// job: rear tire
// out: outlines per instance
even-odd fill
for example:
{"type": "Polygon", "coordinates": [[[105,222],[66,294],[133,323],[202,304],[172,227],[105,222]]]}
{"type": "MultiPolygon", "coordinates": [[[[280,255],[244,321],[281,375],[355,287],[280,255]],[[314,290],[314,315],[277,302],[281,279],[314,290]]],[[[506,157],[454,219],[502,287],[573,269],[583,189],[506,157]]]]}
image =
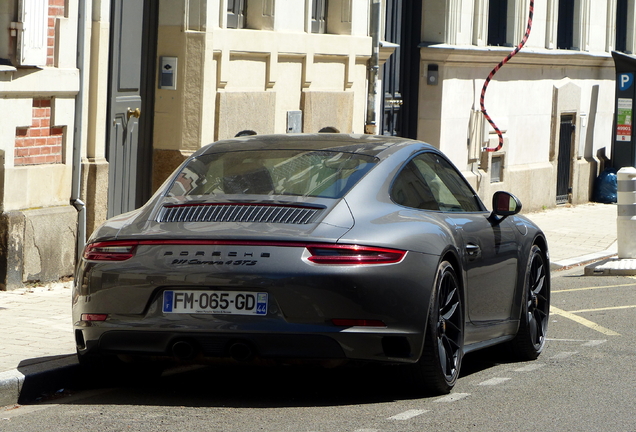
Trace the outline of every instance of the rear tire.
{"type": "Polygon", "coordinates": [[[550,282],[545,254],[537,245],[533,245],[530,254],[527,265],[524,285],[523,300],[521,307],[520,325],[516,337],[509,344],[513,355],[520,360],[534,360],[540,355],[544,348],[549,319],[550,297],[550,282]]]}
{"type": "Polygon", "coordinates": [[[419,389],[423,389],[432,394],[448,394],[454,386],[459,375],[463,354],[464,330],[464,317],[462,300],[458,278],[451,264],[447,261],[443,261],[438,267],[434,288],[430,305],[427,327],[422,355],[416,364],[409,366],[413,383],[419,389]]]}

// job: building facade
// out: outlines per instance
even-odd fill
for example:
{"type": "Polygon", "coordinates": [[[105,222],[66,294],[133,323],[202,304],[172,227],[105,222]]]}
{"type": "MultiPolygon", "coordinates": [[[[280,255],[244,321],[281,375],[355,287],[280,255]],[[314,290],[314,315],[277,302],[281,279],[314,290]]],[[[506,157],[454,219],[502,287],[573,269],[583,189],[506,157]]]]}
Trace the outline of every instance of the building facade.
{"type": "Polygon", "coordinates": [[[334,131],[346,133],[364,133],[368,102],[367,71],[373,52],[369,24],[372,1],[364,0],[51,0],[10,0],[0,3],[0,26],[7,30],[0,37],[0,181],[0,289],[12,289],[28,283],[49,281],[73,274],[76,254],[95,227],[107,218],[138,208],[179,164],[200,146],[239,134],[334,131]]]}
{"type": "Polygon", "coordinates": [[[375,132],[421,139],[439,147],[461,169],[486,203],[495,190],[506,189],[519,196],[527,212],[566,202],[576,204],[589,201],[593,182],[611,152],[615,75],[611,51],[634,52],[634,4],[625,0],[535,0],[532,30],[526,45],[489,83],[485,107],[504,134],[504,148],[493,153],[482,149],[495,146],[498,139],[479,112],[480,91],[489,72],[524,37],[531,0],[6,0],[0,7],[0,86],[0,289],[14,289],[27,283],[55,280],[73,273],[76,254],[95,227],[108,218],[139,207],[181,162],[204,144],[242,134],[335,131],[345,133],[375,132]]]}
{"type": "Polygon", "coordinates": [[[615,87],[615,74],[611,51],[633,52],[634,47],[634,3],[620,0],[599,1],[583,0],[536,0],[530,35],[524,48],[495,74],[487,89],[485,100],[486,110],[503,133],[504,146],[497,152],[482,151],[483,147],[497,148],[498,137],[479,113],[482,87],[491,70],[522,40],[529,18],[530,0],[423,1],[422,29],[420,49],[421,73],[418,113],[418,138],[438,144],[464,172],[486,202],[495,190],[505,189],[519,196],[527,210],[538,210],[564,203],[580,204],[590,200],[594,181],[611,153],[615,87]]]}
{"type": "Polygon", "coordinates": [[[15,288],[30,280],[52,280],[73,273],[77,224],[77,212],[71,204],[73,179],[73,150],[77,118],[76,111],[80,82],[76,56],[78,22],[77,1],[50,0],[48,1],[2,1],[0,5],[0,105],[0,289],[15,288]]]}

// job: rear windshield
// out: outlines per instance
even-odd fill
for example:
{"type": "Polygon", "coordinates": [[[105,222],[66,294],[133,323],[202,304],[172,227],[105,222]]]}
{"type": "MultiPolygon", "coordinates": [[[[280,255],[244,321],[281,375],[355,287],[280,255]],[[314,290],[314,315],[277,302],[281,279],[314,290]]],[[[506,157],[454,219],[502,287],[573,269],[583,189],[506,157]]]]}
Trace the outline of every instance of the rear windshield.
{"type": "Polygon", "coordinates": [[[287,195],[332,198],[340,198],[367,172],[374,166],[377,160],[371,156],[351,153],[330,151],[282,150],[257,150],[207,154],[191,160],[176,177],[168,194],[174,197],[188,196],[257,195],[287,195]]]}

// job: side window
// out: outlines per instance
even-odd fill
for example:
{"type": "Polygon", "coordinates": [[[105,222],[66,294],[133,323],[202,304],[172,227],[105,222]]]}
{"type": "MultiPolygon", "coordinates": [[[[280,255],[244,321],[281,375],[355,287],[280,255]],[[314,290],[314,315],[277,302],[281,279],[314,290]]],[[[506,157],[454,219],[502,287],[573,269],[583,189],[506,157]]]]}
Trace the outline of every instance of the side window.
{"type": "Polygon", "coordinates": [[[424,180],[414,162],[410,161],[398,175],[392,186],[391,197],[396,203],[404,206],[409,207],[427,210],[439,210],[439,207],[429,187],[424,180]]]}
{"type": "Polygon", "coordinates": [[[479,200],[460,174],[450,163],[440,156],[434,153],[424,153],[411,160],[398,175],[391,189],[391,197],[396,203],[409,207],[428,210],[463,212],[474,212],[483,210],[479,200]]]}
{"type": "Polygon", "coordinates": [[[426,182],[438,204],[439,210],[444,211],[463,211],[468,212],[483,211],[480,202],[459,172],[444,158],[434,153],[424,153],[414,158],[413,162],[426,182]]]}

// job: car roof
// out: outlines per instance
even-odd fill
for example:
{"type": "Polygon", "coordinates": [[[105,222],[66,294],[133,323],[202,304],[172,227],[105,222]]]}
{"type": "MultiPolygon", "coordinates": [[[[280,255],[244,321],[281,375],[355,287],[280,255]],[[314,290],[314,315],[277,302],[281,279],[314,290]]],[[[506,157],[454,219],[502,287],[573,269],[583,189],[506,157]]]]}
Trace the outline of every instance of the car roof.
{"type": "Polygon", "coordinates": [[[336,151],[354,153],[383,158],[403,147],[416,146],[429,149],[434,149],[434,147],[421,142],[399,137],[355,134],[314,133],[316,134],[288,134],[254,135],[218,141],[207,146],[196,152],[194,156],[209,154],[235,151],[258,150],[285,150],[336,151]]]}

